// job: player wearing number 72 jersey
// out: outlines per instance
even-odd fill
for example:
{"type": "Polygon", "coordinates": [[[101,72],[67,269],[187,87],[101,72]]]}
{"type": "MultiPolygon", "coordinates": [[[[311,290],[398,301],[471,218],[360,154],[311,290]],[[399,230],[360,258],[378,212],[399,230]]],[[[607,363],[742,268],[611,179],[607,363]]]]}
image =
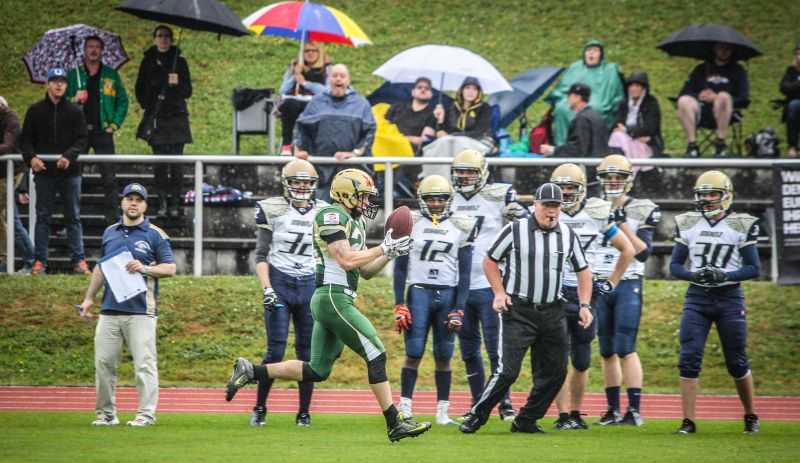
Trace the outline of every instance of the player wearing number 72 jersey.
{"type": "Polygon", "coordinates": [[[746,351],[746,307],[740,281],[757,278],[760,272],[759,260],[756,243],[759,232],[756,218],[746,214],[735,213],[730,210],[733,199],[733,185],[726,175],[718,171],[707,171],[697,179],[694,189],[697,210],[676,216],[677,229],[670,267],[673,276],[691,282],[686,293],[680,326],[680,355],[679,360],[680,382],[684,419],[676,434],[696,433],[695,407],[698,382],[706,340],[712,323],[716,324],[728,372],[732,376],[745,412],[744,433],[759,432],[759,421],[753,407],[754,384],[746,351]],[[684,267],[689,258],[689,269],[684,267]]]}

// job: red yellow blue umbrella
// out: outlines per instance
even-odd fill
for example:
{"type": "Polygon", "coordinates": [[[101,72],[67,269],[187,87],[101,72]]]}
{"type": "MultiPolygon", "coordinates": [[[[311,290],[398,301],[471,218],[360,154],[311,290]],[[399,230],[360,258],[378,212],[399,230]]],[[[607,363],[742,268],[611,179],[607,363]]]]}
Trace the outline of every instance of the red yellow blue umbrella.
{"type": "Polygon", "coordinates": [[[303,42],[308,41],[342,44],[355,47],[372,43],[370,39],[352,19],[342,12],[334,8],[310,2],[288,1],[273,4],[260,9],[243,20],[243,24],[249,29],[259,35],[269,35],[287,37],[303,42]]]}

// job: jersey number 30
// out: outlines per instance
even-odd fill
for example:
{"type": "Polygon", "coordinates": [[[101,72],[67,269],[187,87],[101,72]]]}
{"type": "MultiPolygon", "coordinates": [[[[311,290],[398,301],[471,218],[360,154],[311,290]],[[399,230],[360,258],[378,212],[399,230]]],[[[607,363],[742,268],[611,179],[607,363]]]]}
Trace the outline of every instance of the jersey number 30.
{"type": "Polygon", "coordinates": [[[735,245],[731,244],[722,244],[703,242],[698,242],[696,245],[696,249],[700,251],[700,252],[693,255],[700,260],[699,268],[705,267],[710,265],[719,268],[725,268],[732,256],[735,245]]]}

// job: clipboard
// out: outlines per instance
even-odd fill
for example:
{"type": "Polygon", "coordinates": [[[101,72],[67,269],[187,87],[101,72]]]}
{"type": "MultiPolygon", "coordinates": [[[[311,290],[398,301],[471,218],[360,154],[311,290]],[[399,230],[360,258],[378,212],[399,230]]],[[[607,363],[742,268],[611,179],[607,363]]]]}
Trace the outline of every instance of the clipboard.
{"type": "Polygon", "coordinates": [[[125,265],[135,259],[132,254],[126,247],[121,247],[115,252],[103,257],[98,263],[108,285],[117,303],[121,303],[131,299],[148,290],[144,276],[138,273],[131,273],[127,271],[125,265]]]}

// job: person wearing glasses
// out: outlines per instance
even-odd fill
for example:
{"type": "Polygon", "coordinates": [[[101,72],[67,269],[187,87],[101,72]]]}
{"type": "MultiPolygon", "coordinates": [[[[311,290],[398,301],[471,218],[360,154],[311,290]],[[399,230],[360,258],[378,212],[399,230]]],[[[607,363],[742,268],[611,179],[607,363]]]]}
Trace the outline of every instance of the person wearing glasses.
{"type": "Polygon", "coordinates": [[[293,130],[297,119],[307,105],[312,96],[320,94],[324,91],[327,79],[330,73],[331,61],[321,44],[312,41],[304,44],[303,49],[303,62],[299,64],[296,59],[292,61],[284,74],[282,83],[279,90],[282,98],[279,108],[282,126],[282,142],[281,155],[292,155],[293,130]]]}

